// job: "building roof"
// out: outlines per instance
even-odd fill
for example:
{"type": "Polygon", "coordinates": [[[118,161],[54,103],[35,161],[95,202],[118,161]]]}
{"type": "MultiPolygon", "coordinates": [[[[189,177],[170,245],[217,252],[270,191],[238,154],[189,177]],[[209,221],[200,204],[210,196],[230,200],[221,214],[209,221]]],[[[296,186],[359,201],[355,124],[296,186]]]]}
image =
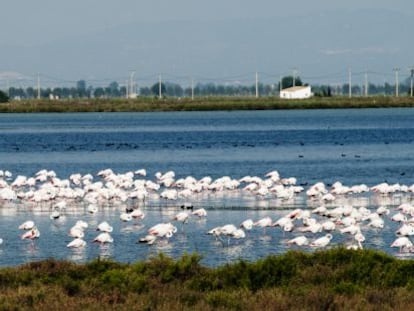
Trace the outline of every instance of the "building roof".
{"type": "Polygon", "coordinates": [[[291,87],[283,89],[282,90],[282,91],[289,92],[294,92],[296,91],[305,89],[311,87],[309,86],[294,86],[296,87],[291,87]]]}

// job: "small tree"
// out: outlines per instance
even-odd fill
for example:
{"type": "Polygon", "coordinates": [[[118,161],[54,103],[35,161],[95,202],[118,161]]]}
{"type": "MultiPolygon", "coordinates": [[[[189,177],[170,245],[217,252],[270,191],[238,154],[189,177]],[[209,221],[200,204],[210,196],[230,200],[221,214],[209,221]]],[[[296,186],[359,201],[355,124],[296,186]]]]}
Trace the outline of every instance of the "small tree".
{"type": "Polygon", "coordinates": [[[0,103],[5,103],[9,101],[9,97],[2,91],[0,89],[0,103]]]}
{"type": "MultiPolygon", "coordinates": [[[[282,78],[282,89],[288,88],[294,86],[292,85],[298,86],[302,86],[303,84],[300,77],[298,76],[295,77],[295,78],[292,76],[286,76],[282,78]],[[295,83],[292,82],[294,81],[295,83]]],[[[279,83],[280,85],[280,82],[279,83]]]]}
{"type": "MultiPolygon", "coordinates": [[[[159,82],[155,83],[151,88],[151,92],[156,96],[160,95],[159,94],[159,90],[160,86],[159,82]]],[[[166,87],[164,83],[161,83],[161,91],[162,95],[165,95],[166,91],[166,87]]]]}

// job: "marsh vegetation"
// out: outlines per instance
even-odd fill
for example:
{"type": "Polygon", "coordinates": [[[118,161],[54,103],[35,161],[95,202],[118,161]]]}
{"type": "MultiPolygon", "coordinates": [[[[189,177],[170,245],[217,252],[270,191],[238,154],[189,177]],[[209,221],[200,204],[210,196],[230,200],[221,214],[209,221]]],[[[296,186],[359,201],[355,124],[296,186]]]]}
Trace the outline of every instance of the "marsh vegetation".
{"type": "Polygon", "coordinates": [[[0,304],[4,310],[25,309],[59,309],[65,306],[66,310],[88,309],[147,310],[197,310],[349,310],[388,310],[403,309],[408,310],[414,308],[414,260],[400,260],[380,252],[368,250],[354,251],[336,248],[331,250],[308,253],[292,251],[280,256],[271,256],[254,262],[240,261],[213,268],[200,265],[200,258],[197,254],[185,255],[176,261],[161,254],[149,260],[128,264],[124,264],[103,260],[96,260],[80,265],[63,261],[49,260],[30,263],[18,267],[0,269],[0,304]]]}
{"type": "Polygon", "coordinates": [[[303,109],[368,108],[403,107],[414,107],[414,99],[410,97],[389,97],[380,96],[376,97],[356,97],[352,98],[344,97],[315,97],[310,99],[294,100],[285,100],[274,97],[265,97],[261,98],[247,97],[205,97],[192,100],[188,98],[167,98],[161,99],[150,97],[145,98],[129,99],[116,98],[108,99],[74,99],[52,100],[44,99],[38,100],[34,99],[8,102],[0,105],[0,112],[103,112],[138,112],[161,111],[203,111],[226,110],[263,110],[286,109],[303,109]]]}

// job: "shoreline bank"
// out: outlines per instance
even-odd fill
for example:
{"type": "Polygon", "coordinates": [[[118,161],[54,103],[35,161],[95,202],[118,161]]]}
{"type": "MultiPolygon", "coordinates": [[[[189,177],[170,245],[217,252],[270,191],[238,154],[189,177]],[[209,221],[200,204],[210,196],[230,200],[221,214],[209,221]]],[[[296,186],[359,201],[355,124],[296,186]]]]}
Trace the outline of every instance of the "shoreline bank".
{"type": "Polygon", "coordinates": [[[375,97],[316,97],[308,99],[296,100],[288,100],[275,97],[252,98],[248,97],[218,97],[189,99],[167,98],[163,99],[153,98],[123,99],[70,99],[58,100],[38,99],[16,101],[0,104],[0,113],[71,112],[151,112],[174,111],[222,111],[245,110],[281,110],[304,109],[335,109],[358,108],[393,108],[414,107],[414,98],[408,97],[377,96],[375,97]]]}

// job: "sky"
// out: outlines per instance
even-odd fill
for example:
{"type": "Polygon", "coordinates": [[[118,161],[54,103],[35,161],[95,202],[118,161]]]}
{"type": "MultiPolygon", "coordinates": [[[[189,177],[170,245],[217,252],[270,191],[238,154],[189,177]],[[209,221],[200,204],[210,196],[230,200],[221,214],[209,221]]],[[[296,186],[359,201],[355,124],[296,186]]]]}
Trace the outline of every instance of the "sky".
{"type": "Polygon", "coordinates": [[[2,16],[0,20],[0,52],[0,89],[6,80],[29,84],[38,74],[49,83],[63,84],[82,79],[98,84],[113,80],[125,81],[133,70],[140,84],[151,83],[160,73],[178,82],[194,77],[206,81],[225,81],[245,83],[258,71],[263,79],[271,80],[295,70],[313,82],[330,83],[343,83],[349,69],[355,73],[355,79],[359,80],[363,72],[370,72],[371,80],[382,81],[393,78],[393,68],[400,68],[402,76],[407,75],[409,67],[414,64],[410,57],[414,47],[411,39],[414,22],[414,1],[406,0],[349,0],[345,1],[317,0],[278,1],[264,0],[253,1],[249,0],[154,0],[148,1],[126,0],[74,0],[68,1],[46,0],[2,0],[2,16]]]}

